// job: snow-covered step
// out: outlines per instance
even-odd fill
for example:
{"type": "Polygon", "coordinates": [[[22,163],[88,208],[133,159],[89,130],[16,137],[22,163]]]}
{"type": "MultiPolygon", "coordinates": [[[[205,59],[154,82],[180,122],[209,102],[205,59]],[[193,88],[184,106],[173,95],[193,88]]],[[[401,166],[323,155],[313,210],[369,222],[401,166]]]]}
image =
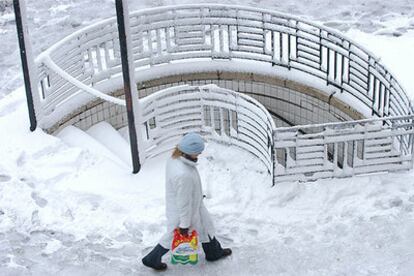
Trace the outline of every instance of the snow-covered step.
{"type": "MultiPolygon", "coordinates": [[[[130,127],[126,126],[119,129],[118,128],[118,132],[125,141],[130,145],[129,128],[130,127]]],[[[143,133],[143,135],[146,135],[146,128],[144,124],[141,127],[141,133],[143,133]]]]}
{"type": "Polygon", "coordinates": [[[125,162],[118,157],[114,154],[107,148],[94,138],[82,130],[76,127],[72,126],[67,126],[58,133],[57,136],[59,138],[63,141],[69,146],[78,147],[89,151],[94,154],[106,157],[107,158],[124,167],[126,166],[125,162]]]}
{"type": "Polygon", "coordinates": [[[103,145],[115,155],[117,156],[127,164],[131,164],[131,156],[130,147],[128,143],[121,135],[118,131],[114,129],[112,125],[104,121],[94,125],[86,131],[89,135],[98,141],[103,145]]]}
{"type": "Polygon", "coordinates": [[[124,127],[119,129],[118,131],[121,136],[126,140],[128,144],[130,144],[129,135],[129,133],[128,126],[126,126],[124,127]]]}

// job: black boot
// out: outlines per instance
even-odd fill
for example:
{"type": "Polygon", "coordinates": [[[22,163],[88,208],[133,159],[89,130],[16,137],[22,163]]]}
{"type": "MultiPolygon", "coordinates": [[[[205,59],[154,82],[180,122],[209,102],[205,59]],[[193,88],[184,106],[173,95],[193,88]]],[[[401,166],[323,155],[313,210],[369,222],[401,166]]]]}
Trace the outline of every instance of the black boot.
{"type": "Polygon", "coordinates": [[[223,249],[220,244],[214,236],[212,240],[209,236],[210,242],[206,243],[202,243],[202,245],[206,258],[207,261],[215,261],[222,258],[226,257],[232,254],[231,248],[227,248],[223,249]]]}
{"type": "Polygon", "coordinates": [[[168,252],[170,250],[164,248],[159,244],[157,244],[155,248],[142,259],[142,262],[145,266],[150,267],[156,270],[160,271],[168,269],[166,264],[161,262],[161,260],[162,256],[168,252]]]}

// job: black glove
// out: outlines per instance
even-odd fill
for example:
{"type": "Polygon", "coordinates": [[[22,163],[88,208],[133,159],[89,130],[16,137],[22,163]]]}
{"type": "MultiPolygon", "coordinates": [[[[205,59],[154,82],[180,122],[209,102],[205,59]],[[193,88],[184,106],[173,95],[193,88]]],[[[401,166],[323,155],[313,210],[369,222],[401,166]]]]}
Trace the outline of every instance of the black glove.
{"type": "Polygon", "coordinates": [[[189,228],[179,228],[179,230],[180,234],[184,236],[188,236],[189,228]]]}

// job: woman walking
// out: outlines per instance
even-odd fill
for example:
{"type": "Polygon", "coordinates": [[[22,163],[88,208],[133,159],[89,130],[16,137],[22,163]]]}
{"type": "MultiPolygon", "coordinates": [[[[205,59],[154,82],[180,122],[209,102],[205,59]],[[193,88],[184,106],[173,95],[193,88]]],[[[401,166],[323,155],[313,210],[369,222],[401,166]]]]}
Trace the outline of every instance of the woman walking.
{"type": "Polygon", "coordinates": [[[203,196],[200,176],[196,167],[199,156],[204,149],[204,140],[199,134],[191,132],[185,135],[176,147],[167,163],[166,170],[166,202],[167,232],[151,252],[142,259],[143,264],[156,270],[165,270],[168,266],[161,261],[162,256],[167,253],[170,248],[172,243],[174,230],[178,228],[181,234],[186,236],[194,230],[198,232],[200,241],[207,261],[215,261],[221,258],[231,255],[232,251],[228,248],[223,249],[215,236],[215,232],[213,224],[209,214],[203,202],[203,196]]]}

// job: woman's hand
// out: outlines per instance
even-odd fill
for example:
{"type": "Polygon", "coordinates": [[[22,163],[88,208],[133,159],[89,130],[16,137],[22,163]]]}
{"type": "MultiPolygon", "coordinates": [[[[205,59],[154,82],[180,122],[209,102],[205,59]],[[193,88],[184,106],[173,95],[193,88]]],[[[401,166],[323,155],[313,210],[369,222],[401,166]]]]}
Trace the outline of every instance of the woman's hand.
{"type": "Polygon", "coordinates": [[[179,230],[180,234],[184,236],[188,236],[189,228],[179,228],[179,230]]]}

